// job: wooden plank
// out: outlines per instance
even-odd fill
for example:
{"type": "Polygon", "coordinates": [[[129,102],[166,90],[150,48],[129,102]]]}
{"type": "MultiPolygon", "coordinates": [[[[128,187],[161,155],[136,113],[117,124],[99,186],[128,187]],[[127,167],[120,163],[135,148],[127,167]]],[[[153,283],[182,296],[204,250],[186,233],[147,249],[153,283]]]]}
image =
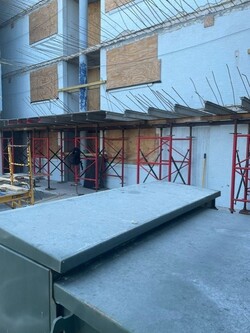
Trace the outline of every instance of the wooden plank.
{"type": "MultiPolygon", "coordinates": [[[[94,86],[88,89],[88,110],[91,111],[96,111],[100,109],[100,86],[94,86]]],[[[88,79],[89,83],[93,82],[101,80],[100,79],[100,69],[98,68],[88,69],[88,79]]]]}
{"type": "MultiPolygon", "coordinates": [[[[55,131],[56,132],[50,132],[49,135],[49,143],[50,153],[50,157],[51,159],[54,154],[54,153],[58,152],[59,148],[60,150],[59,142],[60,144],[59,139],[59,132],[55,131]]],[[[54,158],[57,158],[55,155],[54,158]]],[[[61,154],[59,153],[58,153],[59,155],[61,154]]]]}
{"type": "Polygon", "coordinates": [[[54,66],[49,66],[45,68],[31,72],[30,75],[31,102],[43,101],[45,100],[56,99],[58,96],[58,76],[57,65],[52,65],[54,66]]]}
{"type": "Polygon", "coordinates": [[[88,6],[88,46],[92,46],[100,43],[100,2],[98,1],[99,2],[90,3],[88,6]]]}
{"type": "Polygon", "coordinates": [[[107,54],[107,89],[112,89],[121,87],[132,86],[140,84],[144,84],[154,82],[159,82],[161,78],[161,62],[157,59],[158,41],[157,36],[152,36],[154,37],[145,38],[134,43],[128,44],[122,46],[108,51],[107,54]]]}
{"type": "MultiPolygon", "coordinates": [[[[138,139],[139,133],[137,129],[134,129],[130,130],[126,130],[125,133],[126,140],[125,143],[125,159],[126,163],[131,164],[135,164],[137,160],[137,149],[138,139]]],[[[141,144],[141,149],[143,152],[152,151],[155,147],[156,149],[156,141],[154,140],[144,140],[141,144]]],[[[148,129],[141,129],[140,132],[140,136],[155,137],[156,135],[156,130],[155,128],[152,128],[148,129]]],[[[155,155],[156,154],[152,154],[150,157],[154,159],[155,155]]]]}
{"type": "Polygon", "coordinates": [[[24,192],[28,191],[23,188],[18,186],[7,184],[2,184],[4,185],[0,185],[0,190],[3,192],[9,192],[7,191],[16,192],[23,192],[26,191],[24,192]]]}
{"type": "Polygon", "coordinates": [[[29,15],[29,38],[30,44],[32,44],[39,41],[51,36],[57,33],[58,29],[58,7],[57,0],[53,0],[52,2],[45,6],[44,6],[37,10],[33,12],[29,15]]]}

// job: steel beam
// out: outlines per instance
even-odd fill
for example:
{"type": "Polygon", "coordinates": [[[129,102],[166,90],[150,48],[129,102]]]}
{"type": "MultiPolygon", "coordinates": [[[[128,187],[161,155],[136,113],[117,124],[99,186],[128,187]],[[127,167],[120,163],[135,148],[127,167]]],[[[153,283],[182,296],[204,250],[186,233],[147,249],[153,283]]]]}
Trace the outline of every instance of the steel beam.
{"type": "Polygon", "coordinates": [[[219,105],[209,101],[206,101],[205,104],[205,111],[206,111],[212,114],[217,115],[223,115],[232,114],[236,114],[236,112],[231,110],[231,109],[219,105]]]}
{"type": "Polygon", "coordinates": [[[148,110],[148,114],[153,117],[162,119],[169,118],[180,118],[181,116],[181,115],[171,111],[167,110],[158,109],[153,107],[149,107],[148,110]]]}
{"type": "Polygon", "coordinates": [[[241,106],[243,110],[248,112],[249,114],[250,112],[250,99],[246,97],[242,97],[241,100],[241,106]]]}
{"type": "Polygon", "coordinates": [[[174,107],[175,112],[180,115],[188,117],[191,116],[201,116],[208,115],[205,112],[188,107],[182,105],[176,104],[174,107]]]}

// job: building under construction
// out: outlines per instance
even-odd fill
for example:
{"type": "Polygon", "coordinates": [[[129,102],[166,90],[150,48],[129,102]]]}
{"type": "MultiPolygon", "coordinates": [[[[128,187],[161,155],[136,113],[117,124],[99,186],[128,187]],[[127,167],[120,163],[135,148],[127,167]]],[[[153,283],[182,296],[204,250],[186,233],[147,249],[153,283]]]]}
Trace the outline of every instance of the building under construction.
{"type": "Polygon", "coordinates": [[[2,108],[0,128],[2,140],[1,159],[1,169],[3,173],[8,172],[8,165],[5,161],[7,142],[25,145],[28,139],[32,141],[32,153],[35,167],[34,172],[56,180],[75,180],[97,189],[100,185],[110,188],[165,178],[171,181],[218,189],[222,194],[218,204],[234,209],[234,205],[245,210],[249,199],[249,76],[248,71],[249,49],[247,44],[249,1],[173,1],[112,1],[23,1],[6,1],[1,2],[0,35],[1,41],[2,93],[1,102],[2,108]],[[75,146],[80,148],[83,168],[70,167],[66,158],[75,146]]]}
{"type": "MultiPolygon", "coordinates": [[[[49,0],[33,1],[1,0],[0,5],[0,174],[5,175],[29,172],[29,182],[33,185],[32,178],[45,180],[49,191],[53,182],[72,183],[94,190],[93,194],[55,202],[0,213],[0,332],[7,333],[83,333],[152,333],[249,332],[249,255],[250,167],[250,86],[249,58],[250,0],[49,0]],[[219,211],[206,208],[216,205],[219,211]]],[[[21,195],[11,197],[12,209],[21,202],[21,195]]],[[[24,197],[34,203],[33,192],[26,192],[24,197]]]]}

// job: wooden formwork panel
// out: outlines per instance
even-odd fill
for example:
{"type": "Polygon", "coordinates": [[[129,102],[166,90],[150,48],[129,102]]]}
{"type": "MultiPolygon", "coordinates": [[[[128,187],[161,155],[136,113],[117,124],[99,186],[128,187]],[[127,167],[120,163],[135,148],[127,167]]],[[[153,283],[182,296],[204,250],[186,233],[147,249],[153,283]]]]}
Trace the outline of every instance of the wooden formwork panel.
{"type": "Polygon", "coordinates": [[[107,12],[112,10],[123,5],[134,1],[135,0],[106,0],[105,3],[105,11],[107,12]]]}
{"type": "MultiPolygon", "coordinates": [[[[138,136],[156,137],[156,128],[151,128],[149,129],[140,129],[140,133],[137,129],[125,130],[124,135],[125,139],[124,141],[125,163],[130,164],[135,164],[137,160],[137,152],[138,136]]],[[[156,148],[158,144],[157,140],[144,140],[141,144],[141,148],[143,152],[147,152],[152,151],[156,148]]],[[[108,138],[121,138],[121,130],[111,130],[106,132],[105,137],[108,138]]],[[[114,140],[112,144],[118,151],[120,146],[120,142],[114,140]]],[[[107,145],[106,149],[109,156],[113,153],[107,145]]],[[[158,154],[156,150],[155,156],[158,154]]],[[[151,158],[154,156],[152,153],[151,158]]]]}
{"type": "Polygon", "coordinates": [[[92,46],[100,43],[100,29],[101,31],[100,24],[100,2],[93,2],[95,3],[90,3],[88,6],[88,46],[92,46]]]}
{"type": "Polygon", "coordinates": [[[110,50],[107,53],[107,89],[111,89],[142,84],[161,81],[161,64],[157,57],[158,55],[158,41],[157,36],[152,36],[154,37],[145,38],[139,41],[110,50]]]}
{"type": "MultiPolygon", "coordinates": [[[[98,110],[100,109],[100,87],[98,86],[92,86],[94,87],[89,87],[88,92],[88,109],[89,111],[98,110]]],[[[100,79],[100,69],[98,68],[88,69],[88,81],[89,83],[93,82],[101,80],[100,79]]]]}
{"type": "Polygon", "coordinates": [[[58,94],[58,78],[57,65],[53,65],[53,66],[46,67],[39,70],[34,71],[30,73],[30,84],[31,98],[31,102],[34,102],[48,100],[57,98],[58,94]]]}
{"type": "Polygon", "coordinates": [[[53,1],[37,10],[31,13],[29,17],[29,34],[30,44],[32,44],[46,38],[51,36],[57,33],[58,29],[58,7],[57,0],[53,0],[53,1]]]}

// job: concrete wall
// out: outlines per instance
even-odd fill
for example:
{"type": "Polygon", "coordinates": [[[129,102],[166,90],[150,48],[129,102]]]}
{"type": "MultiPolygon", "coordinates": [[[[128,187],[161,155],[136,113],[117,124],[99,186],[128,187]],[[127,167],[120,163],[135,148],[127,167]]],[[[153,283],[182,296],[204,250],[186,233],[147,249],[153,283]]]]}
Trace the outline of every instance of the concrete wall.
{"type": "MultiPolygon", "coordinates": [[[[110,39],[110,35],[111,33],[117,36],[124,33],[124,32],[135,31],[156,25],[164,21],[176,19],[177,22],[180,22],[183,16],[186,20],[186,15],[198,10],[206,8],[209,8],[208,1],[204,0],[186,1],[179,0],[174,2],[170,1],[155,1],[151,2],[151,5],[142,0],[128,1],[124,2],[111,0],[101,1],[103,15],[102,25],[103,29],[102,40],[110,39]],[[114,6],[108,7],[115,9],[106,11],[108,2],[113,2],[114,6]],[[123,7],[120,3],[126,3],[123,7]]],[[[220,1],[212,0],[209,3],[211,7],[220,1]]]]}
{"type": "MultiPolygon", "coordinates": [[[[157,30],[158,36],[158,57],[161,61],[161,82],[148,85],[139,85],[132,87],[109,90],[102,102],[101,108],[106,109],[110,108],[121,113],[125,107],[142,112],[135,98],[130,96],[130,92],[135,96],[146,95],[150,100],[153,106],[163,109],[169,109],[167,103],[156,97],[154,92],[160,92],[168,102],[173,104],[177,103],[187,105],[194,108],[202,108],[205,99],[223,105],[231,105],[240,104],[240,97],[249,95],[250,89],[246,76],[248,75],[249,61],[248,47],[246,43],[249,33],[249,21],[250,9],[249,4],[238,8],[219,11],[213,18],[214,22],[212,26],[204,27],[206,16],[202,16],[186,23],[177,23],[170,28],[164,28],[157,30]]],[[[101,77],[108,80],[106,66],[106,53],[104,49],[101,53],[101,77]]],[[[118,26],[122,25],[118,9],[109,14],[112,19],[118,21],[118,26]]],[[[144,36],[138,36],[132,40],[127,40],[117,45],[135,41],[144,36]]],[[[102,95],[105,95],[105,87],[102,87],[102,95]]],[[[107,50],[116,47],[112,44],[107,50]]]]}
{"type": "MultiPolygon", "coordinates": [[[[230,195],[232,168],[233,134],[234,130],[233,125],[221,125],[219,126],[197,126],[192,129],[193,142],[192,147],[191,174],[191,185],[208,188],[221,191],[221,197],[216,200],[218,206],[226,207],[230,207],[230,195]]],[[[129,164],[125,164],[124,172],[125,176],[124,180],[126,185],[136,184],[137,179],[137,170],[136,165],[129,164]]],[[[174,138],[184,138],[189,137],[190,133],[188,127],[174,127],[173,132],[174,138]]],[[[119,187],[121,182],[119,178],[107,177],[107,186],[110,188],[119,187]]],[[[245,154],[246,142],[239,140],[237,148],[240,157],[243,161],[245,154]]],[[[187,148],[186,143],[180,141],[174,144],[179,153],[185,155],[187,148]]],[[[140,179],[142,183],[147,176],[146,182],[154,181],[156,179],[150,175],[148,176],[146,170],[140,169],[140,179]]],[[[238,125],[238,133],[247,134],[247,125],[238,125]]],[[[239,183],[241,178],[237,174],[236,179],[236,193],[238,190],[239,183]]],[[[185,180],[187,175],[187,168],[183,168],[181,172],[185,180]]],[[[118,174],[121,174],[121,167],[116,165],[115,168],[118,174]]],[[[163,130],[163,137],[170,134],[168,129],[163,130]]],[[[177,178],[176,183],[182,183],[181,179],[177,178]]],[[[243,197],[243,186],[239,197],[243,197]]],[[[157,175],[158,171],[157,166],[154,169],[157,175]]],[[[241,206],[241,204],[237,204],[236,208],[241,206]]],[[[162,173],[166,175],[166,170],[162,173]]],[[[176,176],[174,173],[172,179],[176,176]]],[[[172,171],[175,171],[174,166],[172,171]]]]}

